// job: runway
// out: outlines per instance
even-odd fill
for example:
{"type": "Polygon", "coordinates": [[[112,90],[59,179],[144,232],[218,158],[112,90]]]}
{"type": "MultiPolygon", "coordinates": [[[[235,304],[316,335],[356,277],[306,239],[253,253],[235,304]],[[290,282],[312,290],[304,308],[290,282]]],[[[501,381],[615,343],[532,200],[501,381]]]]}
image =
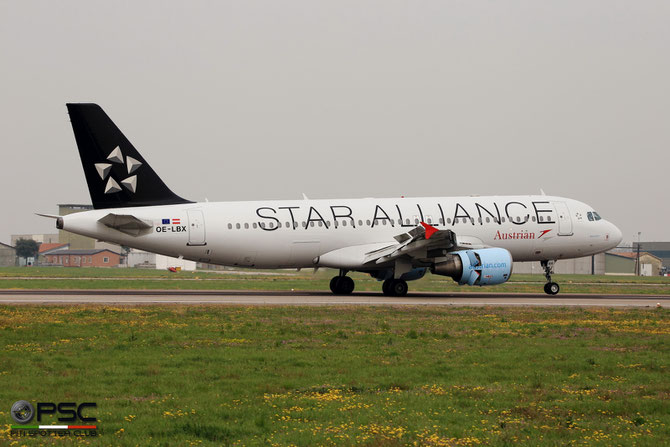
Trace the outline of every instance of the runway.
{"type": "Polygon", "coordinates": [[[49,304],[53,305],[74,304],[160,305],[181,304],[244,305],[336,306],[341,305],[406,306],[570,306],[605,307],[670,307],[670,295],[607,295],[585,294],[561,294],[553,297],[543,294],[495,293],[429,293],[415,292],[403,297],[386,297],[380,293],[370,292],[356,292],[347,296],[337,296],[328,292],[316,291],[245,291],[153,290],[0,290],[0,304],[49,304]]]}

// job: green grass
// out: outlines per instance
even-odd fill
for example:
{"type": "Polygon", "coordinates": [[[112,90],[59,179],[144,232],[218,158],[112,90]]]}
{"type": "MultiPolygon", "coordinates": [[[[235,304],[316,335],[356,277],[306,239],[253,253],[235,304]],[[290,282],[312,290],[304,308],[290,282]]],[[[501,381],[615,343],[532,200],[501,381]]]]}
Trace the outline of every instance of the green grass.
{"type": "MultiPolygon", "coordinates": [[[[626,445],[653,446],[670,444],[670,311],[663,309],[484,308],[302,307],[176,306],[119,307],[89,305],[72,307],[40,306],[0,306],[0,444],[8,444],[9,408],[15,400],[97,402],[102,436],[84,441],[96,445],[408,445],[626,445]]],[[[39,439],[24,441],[28,446],[47,442],[39,439]]]]}
{"type": "MultiPolygon", "coordinates": [[[[257,271],[247,270],[242,275],[229,272],[211,272],[207,271],[171,273],[167,271],[130,269],[36,267],[38,268],[0,268],[0,289],[154,289],[177,290],[287,290],[310,291],[317,290],[328,291],[330,278],[337,273],[326,268],[314,273],[309,269],[298,272],[294,270],[257,271]]],[[[670,295],[670,277],[651,277],[572,275],[554,275],[553,279],[560,284],[562,293],[636,294],[641,295],[659,294],[670,295]]],[[[423,279],[409,283],[411,292],[498,292],[543,293],[542,285],[546,281],[542,275],[513,275],[510,281],[504,284],[485,288],[460,286],[450,278],[427,274],[423,279]]],[[[381,283],[364,274],[352,273],[358,291],[381,291],[381,283]]]]}

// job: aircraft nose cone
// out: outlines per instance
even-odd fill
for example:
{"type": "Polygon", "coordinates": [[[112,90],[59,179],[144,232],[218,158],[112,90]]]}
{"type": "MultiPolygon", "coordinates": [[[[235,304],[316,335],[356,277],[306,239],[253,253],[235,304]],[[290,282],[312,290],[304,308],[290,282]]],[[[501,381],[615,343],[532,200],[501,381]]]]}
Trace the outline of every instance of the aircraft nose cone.
{"type": "Polygon", "coordinates": [[[609,235],[610,235],[610,241],[614,248],[615,247],[621,242],[623,237],[622,233],[614,224],[610,224],[611,227],[609,235]]]}

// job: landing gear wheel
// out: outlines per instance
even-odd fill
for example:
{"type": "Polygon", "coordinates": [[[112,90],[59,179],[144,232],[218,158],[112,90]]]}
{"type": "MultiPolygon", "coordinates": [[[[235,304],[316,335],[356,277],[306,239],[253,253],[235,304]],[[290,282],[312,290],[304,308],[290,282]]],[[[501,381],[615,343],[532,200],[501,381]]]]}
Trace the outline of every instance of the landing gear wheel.
{"type": "Polygon", "coordinates": [[[541,261],[541,265],[545,272],[545,276],[547,280],[547,282],[544,287],[544,292],[550,295],[555,295],[559,293],[560,288],[558,284],[552,281],[551,276],[553,272],[553,266],[556,261],[550,260],[541,261]]]}
{"type": "Polygon", "coordinates": [[[339,276],[336,276],[332,278],[330,282],[330,289],[332,293],[337,294],[338,294],[338,290],[339,276]]]}
{"type": "Polygon", "coordinates": [[[344,276],[336,276],[331,279],[330,284],[330,288],[333,293],[339,295],[347,295],[352,293],[355,287],[354,281],[350,277],[344,276]]]}
{"type": "Polygon", "coordinates": [[[382,287],[383,294],[386,296],[390,296],[392,295],[391,290],[391,284],[393,280],[392,279],[388,279],[384,281],[382,287]]]}
{"type": "Polygon", "coordinates": [[[355,285],[353,279],[347,276],[343,276],[342,278],[341,276],[340,292],[347,295],[352,293],[354,291],[355,285]]]}
{"type": "Polygon", "coordinates": [[[393,279],[389,286],[389,291],[391,296],[401,297],[406,295],[408,291],[408,286],[405,280],[398,279],[393,279]]]}
{"type": "Polygon", "coordinates": [[[558,284],[554,282],[550,282],[544,285],[544,292],[550,295],[555,295],[559,293],[560,288],[558,284]]]}

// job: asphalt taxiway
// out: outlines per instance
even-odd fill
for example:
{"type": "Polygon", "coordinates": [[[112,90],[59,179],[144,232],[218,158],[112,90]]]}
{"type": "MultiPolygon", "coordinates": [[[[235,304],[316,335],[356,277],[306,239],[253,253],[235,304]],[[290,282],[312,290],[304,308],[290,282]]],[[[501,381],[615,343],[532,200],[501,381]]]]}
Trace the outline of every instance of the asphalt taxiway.
{"type": "Polygon", "coordinates": [[[562,294],[555,296],[540,294],[496,293],[440,293],[410,292],[406,297],[389,297],[373,292],[355,292],[351,295],[339,296],[320,291],[254,291],[144,290],[51,290],[0,290],[0,304],[51,304],[55,305],[72,304],[164,305],[177,304],[248,305],[319,305],[323,306],[348,305],[437,306],[564,306],[609,307],[670,307],[670,295],[630,295],[562,294]]]}

